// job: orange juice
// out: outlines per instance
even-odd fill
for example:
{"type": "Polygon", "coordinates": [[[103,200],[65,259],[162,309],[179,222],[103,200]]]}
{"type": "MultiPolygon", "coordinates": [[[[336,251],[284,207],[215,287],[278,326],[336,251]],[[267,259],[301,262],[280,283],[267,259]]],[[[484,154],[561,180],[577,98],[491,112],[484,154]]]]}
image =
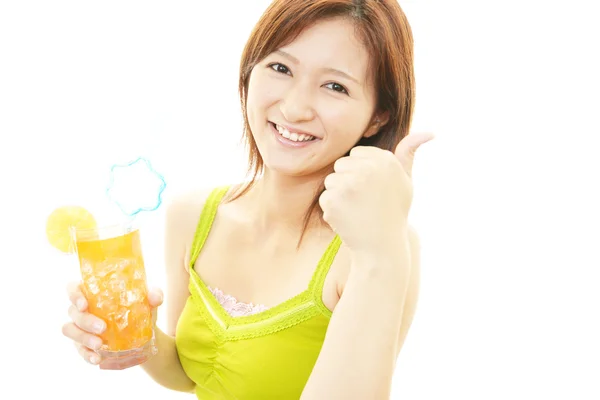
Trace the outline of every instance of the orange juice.
{"type": "Polygon", "coordinates": [[[97,229],[75,232],[75,245],[83,282],[83,290],[89,304],[88,311],[106,322],[107,328],[101,336],[103,343],[100,353],[103,359],[117,359],[123,362],[113,363],[105,369],[121,369],[144,362],[153,352],[153,327],[151,311],[148,303],[146,277],[141,247],[139,230],[135,230],[124,225],[107,228],[103,231],[97,229]]]}

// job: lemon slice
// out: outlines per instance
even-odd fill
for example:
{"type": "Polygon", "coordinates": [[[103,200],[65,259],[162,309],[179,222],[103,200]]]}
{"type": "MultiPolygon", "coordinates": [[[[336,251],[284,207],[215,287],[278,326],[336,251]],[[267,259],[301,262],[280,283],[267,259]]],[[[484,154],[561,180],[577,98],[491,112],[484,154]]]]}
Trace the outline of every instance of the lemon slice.
{"type": "Polygon", "coordinates": [[[49,215],[46,225],[46,233],[49,243],[54,247],[64,253],[72,253],[74,249],[72,241],[70,228],[81,229],[93,229],[97,226],[96,221],[92,214],[84,208],[79,206],[64,206],[56,209],[49,215]]]}

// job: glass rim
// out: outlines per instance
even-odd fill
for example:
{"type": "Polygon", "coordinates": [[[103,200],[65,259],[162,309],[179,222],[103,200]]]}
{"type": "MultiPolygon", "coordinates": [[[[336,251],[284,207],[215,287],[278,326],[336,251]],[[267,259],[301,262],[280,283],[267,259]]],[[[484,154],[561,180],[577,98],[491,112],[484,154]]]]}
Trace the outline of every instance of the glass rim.
{"type": "Polygon", "coordinates": [[[103,225],[92,228],[79,228],[71,226],[69,230],[72,235],[83,234],[101,233],[107,231],[115,231],[123,229],[139,230],[139,227],[137,221],[134,217],[130,217],[124,221],[111,224],[103,225]]]}

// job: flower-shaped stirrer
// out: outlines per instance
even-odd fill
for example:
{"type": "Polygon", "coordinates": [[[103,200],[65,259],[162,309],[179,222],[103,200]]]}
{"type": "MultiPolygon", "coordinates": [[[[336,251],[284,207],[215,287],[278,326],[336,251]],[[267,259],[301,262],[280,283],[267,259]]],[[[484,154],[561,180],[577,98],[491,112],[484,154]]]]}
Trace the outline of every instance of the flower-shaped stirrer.
{"type": "Polygon", "coordinates": [[[116,204],[125,215],[132,217],[143,211],[153,211],[159,208],[162,203],[162,194],[167,186],[164,177],[155,170],[147,159],[140,157],[135,160],[123,165],[113,165],[110,174],[110,182],[107,190],[107,194],[110,200],[116,204]]]}

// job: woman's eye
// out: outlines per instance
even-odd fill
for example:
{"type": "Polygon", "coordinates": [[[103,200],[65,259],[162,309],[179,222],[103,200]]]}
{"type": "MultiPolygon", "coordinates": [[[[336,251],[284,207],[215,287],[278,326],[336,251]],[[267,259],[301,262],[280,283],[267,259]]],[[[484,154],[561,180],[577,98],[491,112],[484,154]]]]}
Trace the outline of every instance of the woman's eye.
{"type": "Polygon", "coordinates": [[[290,72],[288,68],[284,65],[279,63],[272,63],[274,64],[270,64],[269,67],[277,72],[285,74],[290,74],[290,72]]]}
{"type": "Polygon", "coordinates": [[[333,82],[328,84],[325,86],[334,91],[345,94],[348,94],[348,92],[345,87],[337,83],[333,82]]]}

